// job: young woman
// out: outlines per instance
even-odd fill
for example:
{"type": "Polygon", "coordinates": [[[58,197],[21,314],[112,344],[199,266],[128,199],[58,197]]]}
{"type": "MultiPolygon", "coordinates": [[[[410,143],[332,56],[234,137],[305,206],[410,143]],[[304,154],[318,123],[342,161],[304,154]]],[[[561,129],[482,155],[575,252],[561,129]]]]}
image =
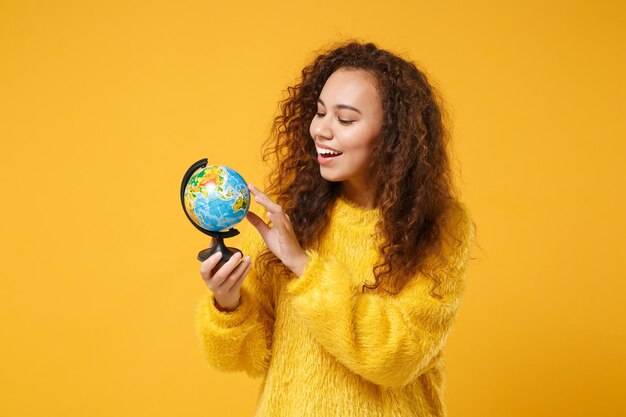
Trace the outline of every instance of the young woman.
{"type": "Polygon", "coordinates": [[[474,226],[466,206],[456,198],[451,177],[441,104],[425,75],[409,62],[374,45],[351,42],[321,54],[303,70],[301,82],[288,89],[289,96],[282,103],[266,155],[275,159],[276,165],[270,179],[267,194],[251,185],[250,190],[265,213],[262,218],[251,212],[247,217],[252,225],[241,246],[247,257],[236,256],[215,270],[220,253],[204,261],[199,272],[210,291],[197,308],[197,326],[208,364],[224,371],[242,370],[263,380],[256,416],[445,416],[442,394],[444,375],[442,351],[463,295],[465,272],[474,236],[474,226]]]}

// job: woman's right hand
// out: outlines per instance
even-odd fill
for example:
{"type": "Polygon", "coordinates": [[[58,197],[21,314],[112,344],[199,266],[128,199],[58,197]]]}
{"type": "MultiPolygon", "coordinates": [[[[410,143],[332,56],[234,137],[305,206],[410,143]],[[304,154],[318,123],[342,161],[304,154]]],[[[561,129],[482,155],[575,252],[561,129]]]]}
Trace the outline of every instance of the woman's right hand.
{"type": "Polygon", "coordinates": [[[225,311],[232,311],[236,309],[240,301],[240,288],[251,266],[249,255],[242,259],[241,253],[236,253],[226,262],[217,267],[218,263],[222,256],[221,252],[217,252],[202,263],[200,269],[200,273],[209,290],[213,293],[218,309],[225,311]]]}

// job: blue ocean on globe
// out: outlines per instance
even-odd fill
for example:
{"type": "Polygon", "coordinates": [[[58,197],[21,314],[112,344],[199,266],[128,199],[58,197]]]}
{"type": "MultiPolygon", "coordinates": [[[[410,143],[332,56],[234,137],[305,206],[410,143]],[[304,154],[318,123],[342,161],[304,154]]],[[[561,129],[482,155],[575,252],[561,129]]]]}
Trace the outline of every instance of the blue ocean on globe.
{"type": "Polygon", "coordinates": [[[194,223],[205,230],[215,232],[231,228],[243,220],[249,210],[250,202],[250,196],[247,184],[240,174],[227,166],[204,166],[192,174],[185,188],[184,195],[185,209],[194,223]]]}

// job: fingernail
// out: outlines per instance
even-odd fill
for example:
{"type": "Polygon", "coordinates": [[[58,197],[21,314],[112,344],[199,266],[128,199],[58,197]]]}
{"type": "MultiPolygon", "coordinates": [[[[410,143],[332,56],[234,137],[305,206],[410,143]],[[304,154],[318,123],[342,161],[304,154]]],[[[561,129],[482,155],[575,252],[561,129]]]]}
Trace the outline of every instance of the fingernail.
{"type": "Polygon", "coordinates": [[[246,256],[244,259],[245,262],[251,261],[249,260],[251,259],[250,256],[246,256]]]}

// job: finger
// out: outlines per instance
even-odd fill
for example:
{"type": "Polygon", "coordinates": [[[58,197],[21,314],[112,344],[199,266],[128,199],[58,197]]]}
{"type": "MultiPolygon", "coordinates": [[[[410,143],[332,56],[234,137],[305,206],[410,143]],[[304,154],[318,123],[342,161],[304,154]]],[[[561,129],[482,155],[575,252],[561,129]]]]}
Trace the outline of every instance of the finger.
{"type": "Polygon", "coordinates": [[[250,257],[246,256],[239,264],[231,274],[228,279],[223,282],[221,290],[231,291],[233,286],[239,279],[249,267],[251,263],[250,261],[250,257]]]}
{"type": "Polygon", "coordinates": [[[222,256],[222,252],[217,252],[211,256],[201,263],[200,272],[204,280],[208,280],[211,276],[211,272],[220,260],[222,256]]]}
{"type": "Polygon", "coordinates": [[[249,211],[246,216],[246,218],[258,231],[264,239],[265,240],[267,234],[271,229],[259,216],[254,213],[249,211]]]}
{"type": "Polygon", "coordinates": [[[293,230],[293,225],[291,221],[290,216],[286,213],[284,213],[285,220],[284,218],[285,227],[290,230],[293,230]]]}
{"type": "Polygon", "coordinates": [[[219,263],[212,269],[211,274],[214,275],[219,271],[224,264],[225,263],[219,263]]]}
{"type": "Polygon", "coordinates": [[[221,267],[213,276],[210,281],[213,286],[217,289],[226,280],[235,268],[239,262],[242,256],[241,253],[237,252],[225,263],[221,267]]]}
{"type": "Polygon", "coordinates": [[[246,256],[245,258],[241,260],[222,283],[217,287],[222,291],[227,290],[232,286],[233,282],[237,280],[241,274],[245,269],[249,263],[250,257],[246,256]]]}
{"type": "Polygon", "coordinates": [[[241,286],[249,272],[253,263],[250,262],[244,271],[239,278],[233,285],[230,290],[231,291],[238,291],[241,287],[241,286]]]}
{"type": "Polygon", "coordinates": [[[268,213],[268,217],[271,221],[274,227],[275,226],[281,235],[288,231],[288,220],[285,216],[284,214],[278,213],[268,213]]]}
{"type": "Polygon", "coordinates": [[[281,212],[282,210],[281,206],[276,203],[272,200],[264,193],[251,184],[249,184],[248,188],[252,193],[256,201],[268,211],[271,212],[281,212]]]}

